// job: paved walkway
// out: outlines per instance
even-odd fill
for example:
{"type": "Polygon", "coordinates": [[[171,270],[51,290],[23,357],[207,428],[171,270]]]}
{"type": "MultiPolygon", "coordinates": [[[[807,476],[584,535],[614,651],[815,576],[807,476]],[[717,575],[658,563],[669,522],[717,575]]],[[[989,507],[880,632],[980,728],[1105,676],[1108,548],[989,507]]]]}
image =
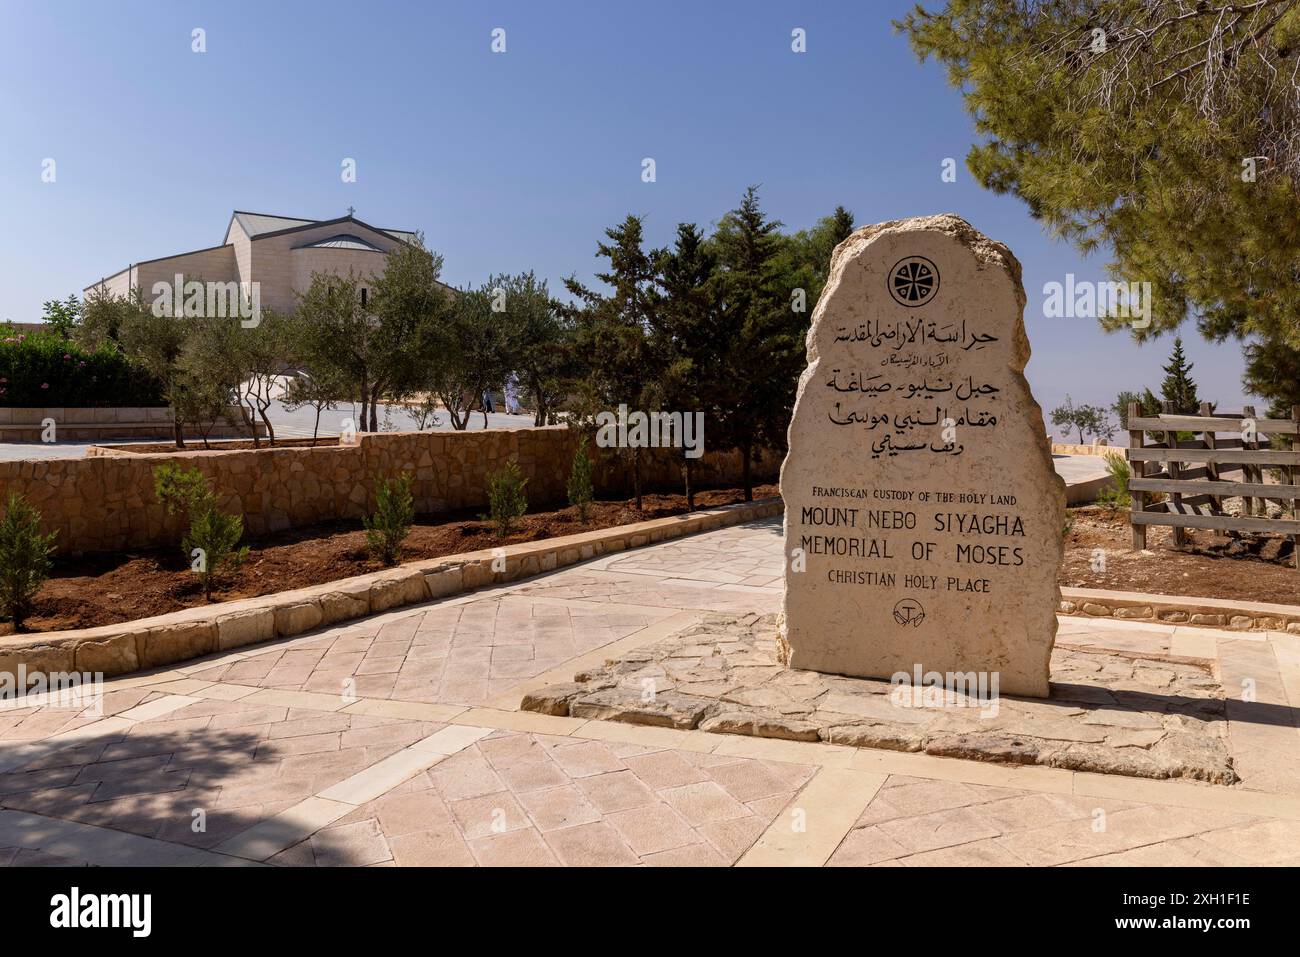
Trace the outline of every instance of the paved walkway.
{"type": "MultiPolygon", "coordinates": [[[[1106,461],[1103,457],[1088,455],[1070,455],[1053,453],[1052,458],[1054,467],[1058,474],[1070,485],[1080,484],[1107,477],[1109,473],[1106,467],[1106,461]]],[[[1123,449],[1118,450],[1122,455],[1123,449]]]]}
{"type": "Polygon", "coordinates": [[[1228,687],[1249,677],[1258,700],[1230,709],[1230,733],[1245,785],[1233,788],[996,765],[927,756],[552,717],[515,711],[523,690],[565,679],[613,652],[658,640],[712,611],[773,612],[780,602],[780,522],[765,521],[611,556],[529,581],[400,611],[147,674],[108,681],[101,715],[50,706],[0,711],[0,861],[12,864],[373,865],[927,865],[1300,864],[1299,637],[1064,619],[1062,641],[1217,657],[1228,687]]]}

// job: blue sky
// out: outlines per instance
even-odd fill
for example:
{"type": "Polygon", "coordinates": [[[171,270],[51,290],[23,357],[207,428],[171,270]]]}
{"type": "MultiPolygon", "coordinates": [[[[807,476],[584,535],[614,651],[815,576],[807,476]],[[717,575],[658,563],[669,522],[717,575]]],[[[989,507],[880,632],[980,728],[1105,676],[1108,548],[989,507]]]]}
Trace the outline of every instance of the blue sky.
{"type": "MultiPolygon", "coordinates": [[[[533,269],[556,287],[571,272],[590,280],[601,230],[631,212],[644,215],[651,243],[667,244],[679,220],[712,224],[755,182],[768,212],[793,229],[807,226],[842,202],[861,223],[952,210],[1011,247],[1025,267],[1031,386],[1047,410],[1064,399],[1109,405],[1118,389],[1158,385],[1171,340],[1140,346],[1101,332],[1093,319],[1045,319],[1042,285],[1066,278],[1103,280],[1103,257],[1085,259],[1047,236],[1018,200],[985,192],[972,182],[963,161],[974,133],[958,96],[935,63],[921,66],[890,25],[908,2],[604,2],[438,3],[356,2],[91,2],[4,0],[0,5],[0,319],[35,321],[45,298],[61,297],[137,261],[220,243],[232,209],[314,218],[335,218],[354,205],[357,217],[380,227],[419,229],[446,260],[444,278],[455,285],[481,281],[491,272],[533,269]],[[958,158],[957,183],[940,181],[943,158],[958,158]],[[791,53],[791,29],[807,30],[807,53],[791,53]],[[656,159],[657,182],[641,182],[642,158],[656,159]],[[491,30],[505,29],[506,53],[491,53],[491,30]],[[357,182],[341,182],[343,158],[357,161],[357,182]],[[194,28],[206,30],[207,53],[190,50],[194,28]],[[41,182],[42,161],[56,160],[56,182],[41,182]]],[[[1188,348],[1203,397],[1241,407],[1239,348],[1202,343],[1188,326],[1188,348]]]]}

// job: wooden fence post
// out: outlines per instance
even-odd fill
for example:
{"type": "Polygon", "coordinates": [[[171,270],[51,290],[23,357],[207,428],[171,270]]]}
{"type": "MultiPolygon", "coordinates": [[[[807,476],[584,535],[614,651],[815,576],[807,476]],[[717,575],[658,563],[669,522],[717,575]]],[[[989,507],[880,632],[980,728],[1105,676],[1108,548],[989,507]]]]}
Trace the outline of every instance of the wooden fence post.
{"type": "MultiPolygon", "coordinates": [[[[1256,413],[1254,406],[1246,405],[1243,409],[1243,427],[1241,436],[1243,452],[1258,449],[1258,434],[1256,413]],[[1246,442],[1246,430],[1244,426],[1244,420],[1251,420],[1252,426],[1250,433],[1253,437],[1250,442],[1246,442]]],[[[1249,455],[1243,455],[1242,472],[1244,482],[1251,483],[1262,482],[1262,468],[1257,477],[1255,466],[1248,464],[1250,460],[1249,455]]],[[[1243,501],[1243,516],[1254,516],[1256,509],[1254,496],[1244,496],[1243,501]]]]}
{"type": "MultiPolygon", "coordinates": [[[[1175,546],[1184,546],[1187,542],[1187,534],[1185,529],[1179,526],[1173,526],[1173,538],[1175,546]]],[[[1166,462],[1166,469],[1170,479],[1179,479],[1181,475],[1181,464],[1171,459],[1166,462]]],[[[1170,497],[1170,511],[1181,515],[1182,494],[1175,492],[1170,497]]],[[[1172,450],[1179,447],[1177,431],[1171,430],[1165,432],[1166,447],[1172,450]]],[[[1167,400],[1162,403],[1162,413],[1172,415],[1177,412],[1172,401],[1167,400]]]]}
{"type": "Polygon", "coordinates": [[[1175,546],[1190,543],[1190,529],[1218,530],[1236,539],[1243,535],[1283,536],[1291,541],[1293,565],[1300,572],[1300,405],[1292,406],[1289,419],[1257,418],[1254,406],[1245,406],[1240,417],[1227,414],[1216,416],[1210,403],[1201,403],[1198,413],[1179,414],[1166,402],[1158,416],[1142,416],[1140,403],[1128,403],[1125,429],[1129,435],[1127,454],[1130,467],[1130,516],[1134,551],[1147,548],[1147,524],[1171,526],[1175,546]],[[1224,514],[1223,501],[1227,498],[1240,498],[1244,505],[1239,515],[1224,514]],[[1272,517],[1268,504],[1275,500],[1282,503],[1280,516],[1272,517]],[[1168,496],[1160,506],[1149,506],[1148,495],[1168,496]],[[1179,440],[1179,430],[1192,433],[1192,440],[1179,440]],[[1235,429],[1241,437],[1237,440],[1226,437],[1235,429]],[[1149,445],[1147,433],[1160,433],[1149,445]],[[1223,441],[1218,438],[1217,431],[1226,432],[1223,441]]]}
{"type": "MultiPolygon", "coordinates": [[[[1146,526],[1132,522],[1131,516],[1133,549],[1139,551],[1146,549],[1146,526]]],[[[1145,492],[1130,489],[1131,515],[1145,511],[1145,492]]],[[[1141,449],[1144,441],[1144,431],[1129,428],[1129,449],[1141,449]]],[[[1145,461],[1133,461],[1130,457],[1130,478],[1134,475],[1141,477],[1145,474],[1145,461]]],[[[1140,404],[1136,402],[1130,402],[1128,408],[1128,418],[1129,422],[1141,416],[1142,412],[1140,404]]]]}
{"type": "MultiPolygon", "coordinates": [[[[1291,436],[1290,445],[1292,451],[1300,451],[1300,405],[1292,406],[1291,415],[1292,423],[1295,430],[1291,436]]],[[[1293,547],[1293,564],[1296,569],[1300,571],[1300,535],[1292,535],[1291,539],[1293,547]]],[[[1296,484],[1297,471],[1295,466],[1288,466],[1285,472],[1288,484],[1292,485],[1296,484]]],[[[1300,510],[1295,499],[1290,499],[1290,515],[1293,521],[1300,517],[1300,510]]]]}
{"type": "MultiPolygon", "coordinates": [[[[1201,434],[1206,450],[1214,450],[1216,446],[1216,435],[1214,430],[1208,428],[1201,434]]],[[[1206,463],[1206,478],[1210,481],[1219,481],[1219,471],[1217,463],[1206,463]]],[[[1214,414],[1214,407],[1208,401],[1200,403],[1199,415],[1208,418],[1214,414]]],[[[1222,497],[1214,494],[1211,498],[1214,512],[1222,512],[1222,497]]]]}

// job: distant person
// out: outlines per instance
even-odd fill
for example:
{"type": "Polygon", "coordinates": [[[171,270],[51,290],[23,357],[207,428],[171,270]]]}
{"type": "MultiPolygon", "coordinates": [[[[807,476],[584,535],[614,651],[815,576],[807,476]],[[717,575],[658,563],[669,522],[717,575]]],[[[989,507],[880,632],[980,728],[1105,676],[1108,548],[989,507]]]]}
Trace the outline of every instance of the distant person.
{"type": "Polygon", "coordinates": [[[504,386],[504,398],[505,410],[507,414],[515,415],[520,414],[520,408],[518,400],[517,383],[515,376],[512,373],[507,379],[504,386]]]}
{"type": "Polygon", "coordinates": [[[495,411],[492,397],[490,391],[485,391],[483,397],[482,408],[485,413],[494,413],[495,411]]]}

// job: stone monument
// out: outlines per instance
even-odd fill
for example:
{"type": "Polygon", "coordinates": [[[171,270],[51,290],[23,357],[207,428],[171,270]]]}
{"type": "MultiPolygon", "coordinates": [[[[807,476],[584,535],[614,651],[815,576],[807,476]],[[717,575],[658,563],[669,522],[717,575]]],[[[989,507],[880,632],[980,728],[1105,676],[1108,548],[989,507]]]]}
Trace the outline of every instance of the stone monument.
{"type": "Polygon", "coordinates": [[[900,673],[995,674],[1002,693],[1046,697],[1059,598],[1057,574],[1063,555],[1064,484],[1053,468],[1044,421],[1023,374],[1030,352],[1022,315],[1025,301],[1019,263],[1005,246],[988,239],[959,217],[945,215],[888,222],[858,230],[838,247],[807,338],[808,365],[801,378],[780,482],[785,504],[785,588],[782,652],[789,667],[853,676],[889,678],[900,673]]]}

